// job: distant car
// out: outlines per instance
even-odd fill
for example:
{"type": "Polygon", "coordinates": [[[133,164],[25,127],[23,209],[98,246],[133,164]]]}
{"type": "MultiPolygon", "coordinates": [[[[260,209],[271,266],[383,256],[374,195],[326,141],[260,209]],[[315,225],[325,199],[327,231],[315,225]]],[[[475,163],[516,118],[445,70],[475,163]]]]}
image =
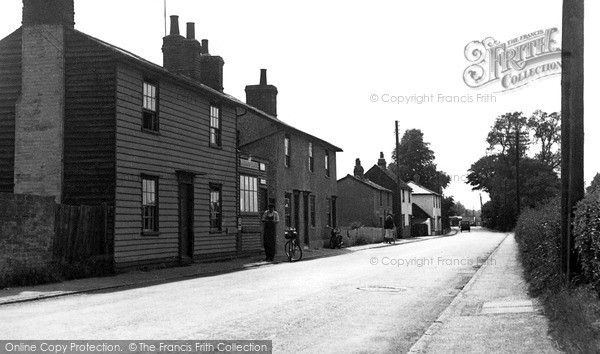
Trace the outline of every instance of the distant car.
{"type": "Polygon", "coordinates": [[[467,230],[470,232],[471,228],[469,221],[461,221],[460,224],[460,231],[467,230]]]}

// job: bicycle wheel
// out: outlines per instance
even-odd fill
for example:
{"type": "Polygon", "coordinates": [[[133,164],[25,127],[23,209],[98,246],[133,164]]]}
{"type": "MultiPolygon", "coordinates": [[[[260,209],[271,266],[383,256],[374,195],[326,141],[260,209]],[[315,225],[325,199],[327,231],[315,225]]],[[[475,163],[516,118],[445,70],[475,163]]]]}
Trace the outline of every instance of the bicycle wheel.
{"type": "Polygon", "coordinates": [[[286,243],[286,255],[288,256],[288,260],[291,262],[299,261],[302,257],[302,250],[298,244],[294,242],[288,241],[288,243],[286,243]]]}

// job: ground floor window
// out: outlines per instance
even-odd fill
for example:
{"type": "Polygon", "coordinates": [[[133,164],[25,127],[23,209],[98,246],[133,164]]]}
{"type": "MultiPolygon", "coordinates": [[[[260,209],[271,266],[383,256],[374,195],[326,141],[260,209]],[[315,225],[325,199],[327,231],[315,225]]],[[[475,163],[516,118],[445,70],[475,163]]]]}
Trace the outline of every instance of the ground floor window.
{"type": "Polygon", "coordinates": [[[258,212],[258,179],[255,177],[240,175],[240,212],[258,212]]]}
{"type": "Polygon", "coordinates": [[[220,185],[216,185],[210,184],[210,225],[211,231],[221,231],[222,227],[222,193],[220,185]]]}
{"type": "Polygon", "coordinates": [[[158,230],[158,205],[157,201],[158,187],[158,177],[142,175],[142,233],[157,232],[158,230]]]}
{"type": "Polygon", "coordinates": [[[311,195],[309,200],[310,206],[309,204],[310,210],[310,225],[313,227],[317,226],[316,225],[316,215],[315,211],[316,199],[314,195],[311,195]]]}
{"type": "Polygon", "coordinates": [[[284,209],[285,223],[285,227],[291,227],[291,221],[292,223],[291,216],[291,196],[290,192],[285,194],[284,203],[284,209]]]}

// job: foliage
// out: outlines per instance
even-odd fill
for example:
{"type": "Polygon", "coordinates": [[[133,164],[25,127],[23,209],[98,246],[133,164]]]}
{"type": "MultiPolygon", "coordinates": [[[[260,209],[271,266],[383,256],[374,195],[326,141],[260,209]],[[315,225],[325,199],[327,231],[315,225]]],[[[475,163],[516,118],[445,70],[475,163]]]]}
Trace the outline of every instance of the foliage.
{"type": "Polygon", "coordinates": [[[459,201],[457,201],[451,209],[450,214],[448,215],[452,215],[459,216],[464,215],[464,214],[466,210],[465,206],[459,201]]]}
{"type": "Polygon", "coordinates": [[[500,230],[510,230],[516,223],[516,218],[519,213],[517,209],[517,174],[519,183],[519,206],[534,208],[544,203],[558,194],[560,189],[559,179],[555,169],[560,163],[560,152],[558,148],[560,143],[560,113],[546,113],[537,109],[529,119],[520,112],[507,113],[497,117],[490,131],[486,140],[488,144],[487,155],[482,157],[471,165],[466,183],[472,186],[472,190],[480,190],[488,193],[491,199],[482,211],[482,215],[487,225],[500,230]],[[533,145],[539,146],[540,150],[532,156],[527,154],[533,145]],[[517,154],[517,136],[519,141],[517,154]]]}
{"type": "Polygon", "coordinates": [[[564,282],[561,269],[561,232],[560,202],[559,198],[554,198],[548,203],[535,209],[527,208],[520,214],[515,230],[515,237],[520,249],[520,258],[525,271],[525,277],[529,283],[532,296],[537,296],[549,289],[558,289],[564,282]]]}
{"type": "MultiPolygon", "coordinates": [[[[600,302],[597,295],[589,285],[583,285],[567,284],[560,268],[561,263],[560,202],[559,198],[555,198],[548,203],[535,209],[528,208],[520,215],[515,232],[516,240],[519,246],[519,255],[524,268],[524,274],[529,284],[529,291],[532,296],[538,296],[544,305],[544,311],[549,320],[550,332],[557,341],[561,349],[567,352],[589,353],[597,352],[600,347],[600,302]]],[[[588,208],[581,208],[577,209],[582,213],[588,208]]]]}
{"type": "Polygon", "coordinates": [[[396,151],[392,151],[392,157],[400,166],[398,172],[397,163],[392,163],[388,166],[392,172],[399,173],[401,179],[405,181],[414,181],[431,190],[441,193],[443,189],[447,187],[450,182],[450,177],[445,172],[437,170],[437,166],[434,162],[435,156],[434,152],[429,147],[430,143],[424,141],[423,133],[418,129],[410,129],[405,132],[398,147],[400,157],[397,162],[396,159],[396,151]]]}
{"type": "Polygon", "coordinates": [[[573,224],[574,228],[573,232],[575,237],[575,248],[578,252],[584,277],[600,295],[600,192],[589,194],[577,204],[573,224]]]}
{"type": "Polygon", "coordinates": [[[586,192],[588,193],[592,193],[596,191],[600,191],[600,173],[597,173],[594,177],[590,185],[590,186],[587,187],[586,192]]]}

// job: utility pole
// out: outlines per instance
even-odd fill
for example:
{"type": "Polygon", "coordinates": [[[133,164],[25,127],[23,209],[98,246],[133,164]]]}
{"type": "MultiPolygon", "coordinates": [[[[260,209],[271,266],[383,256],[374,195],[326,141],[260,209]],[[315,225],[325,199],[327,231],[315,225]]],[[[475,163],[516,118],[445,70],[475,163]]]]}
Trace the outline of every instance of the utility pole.
{"type": "Polygon", "coordinates": [[[562,269],[566,276],[567,282],[571,281],[571,276],[579,271],[579,265],[573,247],[572,223],[573,209],[577,202],[583,198],[584,194],[583,162],[584,148],[584,20],[584,0],[563,0],[562,32],[562,46],[561,117],[561,225],[561,236],[562,269]]]}
{"type": "Polygon", "coordinates": [[[521,200],[520,195],[520,165],[520,127],[518,119],[520,117],[517,117],[516,122],[516,135],[515,139],[516,147],[516,194],[517,214],[517,218],[519,215],[521,210],[520,205],[521,200]]]}
{"type": "Polygon", "coordinates": [[[396,157],[396,176],[397,190],[398,204],[399,208],[395,215],[399,215],[399,218],[397,218],[397,223],[400,227],[400,236],[402,235],[404,223],[404,218],[402,212],[402,194],[403,192],[400,185],[400,177],[399,172],[400,174],[399,157],[399,131],[398,122],[396,119],[395,124],[395,135],[396,143],[395,147],[396,157]],[[400,221],[398,224],[398,219],[400,221]]]}

